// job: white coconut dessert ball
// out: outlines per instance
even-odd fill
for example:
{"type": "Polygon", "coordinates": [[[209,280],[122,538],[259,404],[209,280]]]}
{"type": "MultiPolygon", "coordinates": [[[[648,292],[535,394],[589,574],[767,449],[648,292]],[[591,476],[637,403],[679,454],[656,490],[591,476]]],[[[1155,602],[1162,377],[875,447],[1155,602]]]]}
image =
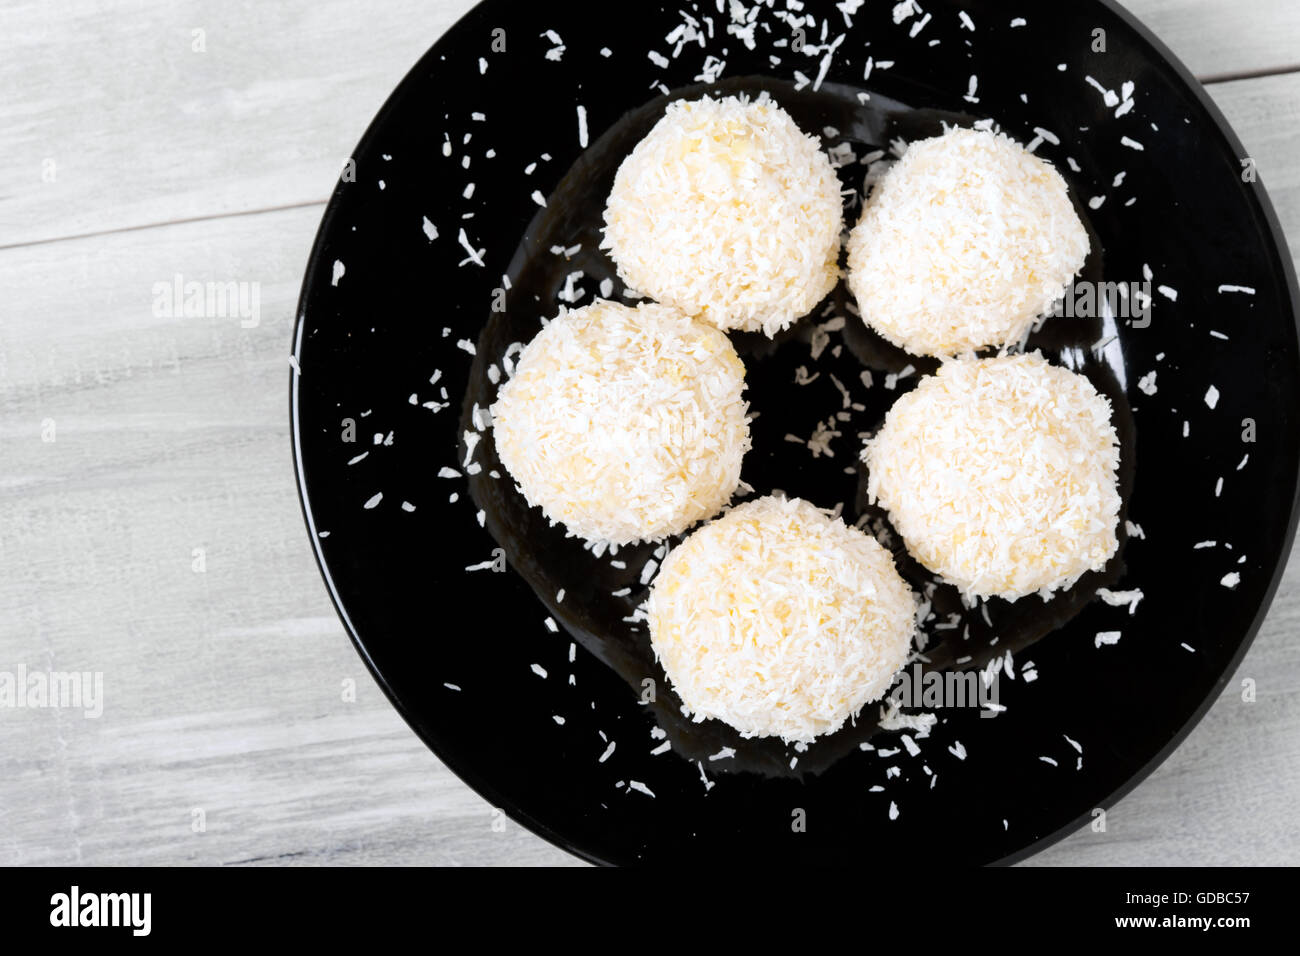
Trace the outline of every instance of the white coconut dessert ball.
{"type": "Polygon", "coordinates": [[[1037,592],[1044,597],[1075,582],[1084,572],[1101,568],[1117,550],[1119,448],[1109,403],[1084,376],[1052,365],[1036,354],[948,362],[895,403],[862,454],[868,468],[868,497],[882,504],[913,557],[972,597],[999,596],[1012,601],[1037,592]]]}
{"type": "Polygon", "coordinates": [[[605,210],[603,247],[609,250],[622,279],[637,291],[723,329],[760,330],[771,336],[811,311],[837,284],[842,212],[839,179],[817,140],[804,134],[790,116],[763,93],[756,101],[736,96],[672,102],[661,119],[620,165],[605,210]]]}
{"type": "Polygon", "coordinates": [[[552,319],[522,351],[513,374],[490,409],[498,455],[528,502],[581,538],[619,545],[673,535],[720,511],[738,487],[743,456],[750,446],[743,364],[725,334],[663,305],[643,304],[635,308],[608,301],[599,301],[552,319]]]}
{"type": "Polygon", "coordinates": [[[767,497],[745,503],[697,530],[668,555],[654,583],[646,608],[654,653],[695,721],[718,718],[749,736],[777,736],[786,741],[807,742],[838,729],[866,704],[883,696],[910,653],[917,607],[914,595],[896,571],[891,556],[875,539],[799,499],[767,497]]]}
{"type": "Polygon", "coordinates": [[[1053,166],[1003,134],[955,128],[938,137],[915,142],[875,186],[847,243],[848,282],[865,323],[893,344],[917,355],[949,356],[1021,342],[1037,319],[1050,310],[1083,266],[1090,247],[1089,237],[1069,197],[1066,182],[1053,166]]]}

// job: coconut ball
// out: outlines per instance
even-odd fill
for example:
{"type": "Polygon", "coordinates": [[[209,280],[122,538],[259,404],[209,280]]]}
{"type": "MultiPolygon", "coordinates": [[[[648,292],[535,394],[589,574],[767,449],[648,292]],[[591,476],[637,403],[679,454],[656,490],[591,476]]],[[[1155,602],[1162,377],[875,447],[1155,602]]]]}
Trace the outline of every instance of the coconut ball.
{"type": "Polygon", "coordinates": [[[778,736],[785,740],[806,742],[835,731],[869,702],[882,697],[909,656],[917,606],[913,594],[896,571],[891,556],[875,539],[799,499],[765,497],[739,506],[696,531],[668,555],[654,583],[647,607],[652,646],[671,682],[694,719],[718,718],[749,736],[778,736]]]}
{"type": "Polygon", "coordinates": [[[664,538],[720,511],[738,486],[743,456],[750,446],[743,364],[725,334],[663,305],[644,304],[634,308],[606,300],[553,318],[521,352],[512,378],[503,386],[490,410],[498,455],[529,503],[582,539],[619,544],[664,538]]]}
{"type": "Polygon", "coordinates": [[[1109,403],[1084,376],[1050,364],[1037,353],[980,360],[951,360],[896,402],[862,454],[868,468],[867,496],[883,505],[914,558],[972,597],[999,596],[1011,601],[1036,592],[1045,597],[1074,583],[1084,572],[1101,568],[1116,551],[1120,496],[1117,488],[1118,442],[1109,403]]]}
{"type": "Polygon", "coordinates": [[[915,142],[874,187],[848,240],[848,281],[864,322],[887,340],[916,355],[952,356],[989,346],[1003,347],[1021,341],[1039,316],[1048,313],[1083,266],[1091,243],[1069,197],[1066,182],[1052,165],[1030,153],[1006,135],[956,128],[938,137],[915,142]]]}
{"type": "Polygon", "coordinates": [[[763,94],[756,101],[737,96],[676,102],[620,165],[606,205],[603,247],[609,250],[622,279],[637,291],[723,329],[760,330],[771,336],[812,310],[836,285],[842,221],[840,182],[817,140],[804,134],[786,112],[763,94]]]}

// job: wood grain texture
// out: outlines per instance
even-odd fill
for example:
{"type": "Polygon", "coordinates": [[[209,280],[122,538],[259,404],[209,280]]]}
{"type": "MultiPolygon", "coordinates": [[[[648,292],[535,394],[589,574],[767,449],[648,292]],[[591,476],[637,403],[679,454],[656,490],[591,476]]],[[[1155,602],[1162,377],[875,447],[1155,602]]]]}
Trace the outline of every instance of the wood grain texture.
{"type": "MultiPolygon", "coordinates": [[[[0,99],[0,184],[0,246],[323,201],[366,125],[399,80],[434,40],[473,5],[469,0],[392,0],[371,4],[342,0],[203,5],[195,0],[12,0],[0,7],[0,88],[25,94],[0,99]],[[42,179],[48,162],[53,162],[54,182],[42,179]]],[[[1300,4],[1287,0],[1133,0],[1128,5],[1198,76],[1294,66],[1299,58],[1300,4]]]]}
{"type": "MultiPolygon", "coordinates": [[[[577,861],[511,823],[494,831],[492,809],[428,753],[383,698],[342,632],[311,557],[292,481],[287,394],[293,308],[305,262],[337,165],[401,73],[467,4],[326,2],[240,5],[70,2],[8,4],[0,11],[0,84],[23,93],[0,101],[0,246],[0,273],[7,277],[0,345],[0,666],[103,671],[106,709],[97,720],[66,710],[0,709],[0,863],[570,864],[577,861]],[[155,317],[152,286],[175,275],[261,283],[260,323],[243,329],[237,319],[155,317]],[[191,61],[189,30],[207,20],[208,60],[191,61]],[[40,161],[61,156],[55,183],[40,182],[40,161]],[[356,681],[356,701],[344,701],[343,681],[356,681]]],[[[1289,823],[1300,787],[1300,561],[1293,558],[1272,612],[1237,676],[1196,731],[1154,775],[1110,811],[1106,833],[1080,832],[1032,860],[1034,864],[1297,863],[1300,837],[1289,823]],[[1241,701],[1238,680],[1256,679],[1257,702],[1241,701]]],[[[1217,73],[1281,62],[1300,37],[1300,4],[1227,5],[1209,0],[1146,0],[1132,5],[1199,72],[1217,73]]],[[[1216,84],[1211,89],[1257,163],[1293,245],[1300,247],[1300,74],[1216,84]]]]}

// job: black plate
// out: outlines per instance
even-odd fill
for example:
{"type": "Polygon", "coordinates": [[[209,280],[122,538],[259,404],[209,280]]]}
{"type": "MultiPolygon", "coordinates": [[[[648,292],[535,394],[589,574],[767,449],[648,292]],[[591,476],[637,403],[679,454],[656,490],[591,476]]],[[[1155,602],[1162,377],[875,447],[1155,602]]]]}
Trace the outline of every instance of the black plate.
{"type": "MultiPolygon", "coordinates": [[[[1185,68],[1113,3],[1033,6],[1020,26],[1001,2],[926,3],[927,14],[892,23],[892,4],[869,3],[849,17],[829,2],[808,2],[797,53],[794,26],[761,7],[750,34],[710,2],[682,8],[630,3],[612,18],[606,3],[522,4],[488,0],[465,17],[414,67],[370,126],[326,211],[303,285],[291,388],[296,464],[306,519],[330,593],[358,649],[394,705],[436,754],[493,804],[560,846],[593,861],[856,861],[864,856],[980,863],[1017,860],[1095,818],[1168,756],[1222,690],[1266,613],[1294,533],[1300,448],[1295,276],[1276,219],[1236,137],[1185,68]],[[598,244],[599,214],[616,165],[672,98],[709,91],[768,91],[829,148],[846,141],[859,159],[872,150],[987,117],[1058,165],[1095,237],[1086,277],[1157,285],[1150,323],[1053,318],[1029,343],[1088,376],[1113,399],[1123,444],[1123,486],[1128,532],[1112,564],[1058,598],[963,609],[951,587],[934,588],[929,655],[937,668],[977,668],[1012,650],[1014,678],[999,682],[1002,714],[982,720],[977,708],[947,708],[915,757],[893,732],[876,736],[877,710],[805,751],[740,738],[716,722],[684,723],[632,613],[646,592],[640,571],[652,547],[595,557],[528,509],[497,465],[489,429],[471,453],[481,472],[466,475],[466,432],[495,393],[491,370],[514,341],[527,341],[572,287],[589,303],[604,279],[623,292],[598,244]],[[1136,614],[1094,598],[1098,585],[1144,591],[1136,614]],[[1132,81],[1134,106],[1121,110],[1084,77],[1121,96],[1132,81]],[[1096,633],[1117,630],[1118,644],[1097,646],[1096,633]],[[1155,394],[1137,386],[1155,370],[1155,394]]],[[[851,314],[843,330],[817,330],[846,311],[843,290],[777,342],[737,335],[758,420],[743,477],[761,493],[778,488],[889,530],[864,508],[859,438],[931,363],[911,359],[867,333],[851,314]],[[826,458],[795,442],[842,407],[836,376],[859,404],[826,458]],[[793,384],[800,365],[817,380],[793,384]]],[[[859,190],[865,166],[855,161],[840,169],[846,187],[859,190]]],[[[930,579],[907,559],[901,569],[919,589],[930,579]]]]}

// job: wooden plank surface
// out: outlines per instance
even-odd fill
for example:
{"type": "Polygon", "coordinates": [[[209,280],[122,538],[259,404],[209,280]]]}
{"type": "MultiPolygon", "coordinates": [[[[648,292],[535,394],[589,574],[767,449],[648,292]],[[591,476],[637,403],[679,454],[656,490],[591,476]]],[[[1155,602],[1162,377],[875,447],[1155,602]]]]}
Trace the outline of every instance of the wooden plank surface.
{"type": "MultiPolygon", "coordinates": [[[[573,863],[572,858],[514,825],[494,832],[490,808],[428,753],[387,704],[342,633],[310,556],[293,486],[286,395],[291,318],[306,258],[335,169],[392,85],[465,3],[122,4],[73,0],[63,4],[10,3],[0,11],[0,77],[8,94],[0,108],[0,271],[8,280],[0,328],[0,661],[104,673],[105,713],[99,720],[56,709],[0,711],[0,863],[573,863]],[[176,274],[234,276],[261,283],[261,321],[251,329],[232,319],[161,319],[152,315],[152,286],[176,274]],[[207,60],[188,61],[190,32],[207,21],[207,60]],[[55,183],[39,181],[45,156],[60,157],[55,183]],[[342,699],[346,679],[356,681],[356,702],[342,699]],[[69,62],[44,62],[57,49],[69,62]]],[[[1184,746],[1110,814],[1105,835],[1083,831],[1035,858],[1032,863],[1296,863],[1300,838],[1290,823],[1300,784],[1300,559],[1293,558],[1270,617],[1238,674],[1258,681],[1258,701],[1242,703],[1234,682],[1184,746]]],[[[1218,74],[1283,64],[1300,37],[1300,4],[1148,0],[1133,5],[1198,72],[1218,74]]],[[[1300,73],[1214,84],[1211,89],[1255,159],[1293,245],[1300,252],[1300,73]]]]}

